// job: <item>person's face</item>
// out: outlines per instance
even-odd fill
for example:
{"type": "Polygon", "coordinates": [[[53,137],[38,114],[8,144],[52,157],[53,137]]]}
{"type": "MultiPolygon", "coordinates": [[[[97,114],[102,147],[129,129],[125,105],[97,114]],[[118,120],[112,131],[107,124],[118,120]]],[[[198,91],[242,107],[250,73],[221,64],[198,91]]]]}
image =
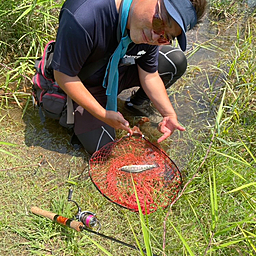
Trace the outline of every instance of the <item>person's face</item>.
{"type": "Polygon", "coordinates": [[[170,16],[164,6],[164,3],[160,0],[133,0],[130,10],[127,27],[130,31],[130,36],[132,41],[137,44],[144,43],[152,45],[170,44],[174,38],[181,34],[182,31],[180,27],[170,16]]]}

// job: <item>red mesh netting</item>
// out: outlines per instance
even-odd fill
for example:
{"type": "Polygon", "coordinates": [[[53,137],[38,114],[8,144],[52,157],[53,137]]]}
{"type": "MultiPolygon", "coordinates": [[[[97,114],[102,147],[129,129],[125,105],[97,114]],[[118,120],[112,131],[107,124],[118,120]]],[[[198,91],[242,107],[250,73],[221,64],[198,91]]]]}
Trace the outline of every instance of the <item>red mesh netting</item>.
{"type": "Polygon", "coordinates": [[[180,189],[182,181],[180,172],[172,160],[161,150],[143,137],[139,136],[128,136],[108,144],[93,154],[90,160],[90,168],[89,173],[93,182],[100,192],[111,201],[134,211],[138,211],[138,207],[134,190],[133,183],[134,182],[141,207],[144,214],[147,212],[147,214],[154,212],[157,208],[161,207],[165,208],[169,204],[175,199],[180,189]],[[137,173],[133,173],[122,171],[121,167],[131,165],[158,165],[155,168],[137,173]]]}

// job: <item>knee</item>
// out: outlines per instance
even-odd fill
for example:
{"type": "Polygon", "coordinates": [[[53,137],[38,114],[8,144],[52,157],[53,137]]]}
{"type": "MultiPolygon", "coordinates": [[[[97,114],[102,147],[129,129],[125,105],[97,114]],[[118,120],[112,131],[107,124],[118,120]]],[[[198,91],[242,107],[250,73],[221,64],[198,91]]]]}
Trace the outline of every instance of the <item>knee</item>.
{"type": "Polygon", "coordinates": [[[184,53],[180,50],[176,51],[175,55],[174,62],[177,68],[177,74],[175,74],[179,77],[181,77],[185,72],[187,68],[187,59],[184,53]]]}
{"type": "Polygon", "coordinates": [[[184,74],[187,68],[187,59],[185,55],[182,51],[177,48],[174,48],[168,45],[167,45],[160,47],[159,54],[159,66],[158,70],[161,77],[166,77],[168,76],[169,78],[175,80],[172,82],[174,82],[184,74]]]}
{"type": "Polygon", "coordinates": [[[101,127],[94,130],[85,132],[86,133],[78,134],[76,135],[81,144],[87,152],[91,155],[96,151],[98,150],[110,142],[114,141],[115,137],[115,129],[107,125],[104,126],[101,126],[101,127]]]}

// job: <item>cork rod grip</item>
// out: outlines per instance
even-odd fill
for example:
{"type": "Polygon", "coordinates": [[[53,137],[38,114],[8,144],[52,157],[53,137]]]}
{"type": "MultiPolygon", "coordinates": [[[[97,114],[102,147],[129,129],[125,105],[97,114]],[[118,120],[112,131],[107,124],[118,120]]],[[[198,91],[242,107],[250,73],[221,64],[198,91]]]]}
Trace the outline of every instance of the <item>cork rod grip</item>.
{"type": "Polygon", "coordinates": [[[33,206],[32,208],[31,206],[31,212],[37,215],[39,215],[47,218],[53,221],[58,223],[69,227],[77,231],[82,231],[84,226],[82,222],[80,222],[61,216],[60,216],[54,213],[44,210],[43,210],[38,207],[33,206]]]}
{"type": "Polygon", "coordinates": [[[38,215],[48,218],[53,221],[54,221],[54,216],[57,214],[44,210],[43,210],[38,207],[33,206],[32,208],[31,206],[31,212],[37,215],[38,215]]]}

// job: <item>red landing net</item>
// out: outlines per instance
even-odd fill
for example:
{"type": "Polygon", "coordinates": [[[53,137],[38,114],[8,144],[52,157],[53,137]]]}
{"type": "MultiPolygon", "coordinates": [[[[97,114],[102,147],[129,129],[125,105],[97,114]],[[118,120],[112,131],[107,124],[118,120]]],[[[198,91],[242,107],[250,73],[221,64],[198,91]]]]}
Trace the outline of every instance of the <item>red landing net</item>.
{"type": "Polygon", "coordinates": [[[165,208],[175,199],[178,194],[181,187],[182,180],[180,172],[172,160],[163,151],[141,136],[127,136],[116,141],[109,143],[98,151],[94,153],[90,161],[90,167],[89,174],[94,184],[103,195],[113,202],[124,207],[134,211],[138,211],[138,207],[134,190],[133,183],[134,182],[141,208],[143,213],[149,214],[155,211],[160,207],[165,208]],[[121,167],[130,165],[155,165],[155,168],[136,173],[122,171],[121,167]]]}

